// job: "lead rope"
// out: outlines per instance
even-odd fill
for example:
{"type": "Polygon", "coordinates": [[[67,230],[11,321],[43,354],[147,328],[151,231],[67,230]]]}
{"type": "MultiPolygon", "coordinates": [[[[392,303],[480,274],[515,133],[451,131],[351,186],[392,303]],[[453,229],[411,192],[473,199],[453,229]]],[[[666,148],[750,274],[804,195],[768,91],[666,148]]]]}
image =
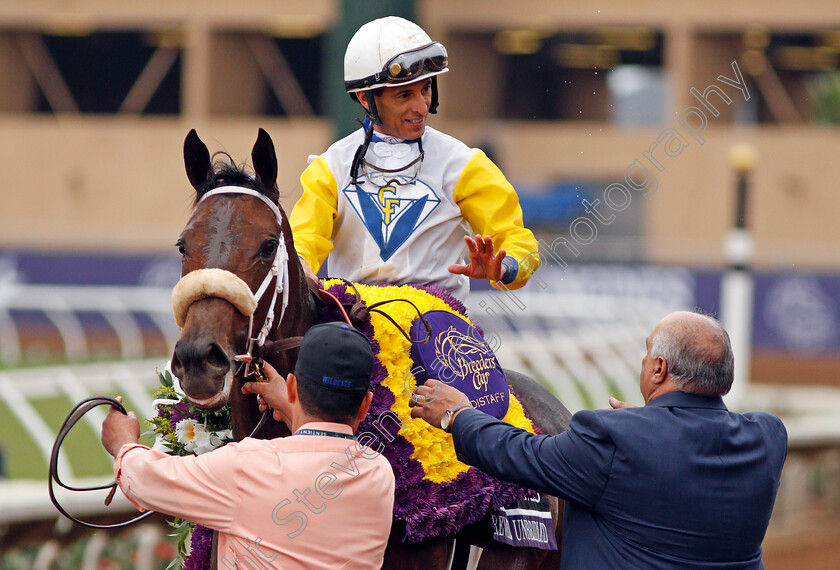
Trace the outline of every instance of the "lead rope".
{"type": "Polygon", "coordinates": [[[84,492],[98,490],[111,489],[105,500],[105,505],[109,506],[118,486],[115,480],[108,484],[86,487],[75,487],[64,483],[60,478],[58,472],[58,459],[61,446],[64,440],[74,426],[87,412],[98,406],[108,404],[122,413],[127,413],[122,404],[114,398],[106,396],[94,396],[85,399],[76,406],[67,417],[58,432],[57,438],[53,446],[50,458],[48,475],[49,495],[52,502],[59,512],[72,521],[90,528],[101,529],[121,528],[129,525],[151,516],[156,511],[148,511],[124,522],[102,525],[80,520],[68,513],[58,502],[54,489],[54,482],[67,490],[84,492]]]}
{"type": "MultiPolygon", "coordinates": [[[[58,460],[63,442],[72,429],[84,415],[94,408],[106,404],[111,406],[125,415],[127,413],[123,405],[115,398],[107,396],[99,395],[84,399],[71,410],[58,432],[56,440],[52,448],[48,471],[48,487],[50,500],[59,512],[70,520],[85,527],[100,529],[109,529],[125,527],[142,520],[157,512],[150,510],[126,521],[112,524],[98,524],[78,519],[65,510],[59,502],[55,494],[54,483],[67,490],[79,492],[86,492],[100,490],[111,489],[104,502],[109,507],[118,486],[116,480],[107,484],[85,487],[76,487],[63,482],[58,473],[58,460]]],[[[267,409],[249,437],[253,437],[266,423],[271,411],[267,409]]]]}
{"type": "MultiPolygon", "coordinates": [[[[338,278],[345,286],[345,290],[353,289],[355,301],[350,311],[350,319],[359,322],[363,322],[368,316],[369,312],[375,312],[381,315],[391,322],[404,337],[412,344],[424,344],[430,340],[432,333],[432,328],[418,307],[411,300],[399,298],[388,299],[368,305],[362,300],[359,291],[352,282],[342,278],[338,278]],[[426,332],[425,338],[421,340],[412,340],[409,334],[389,315],[382,310],[377,308],[393,302],[405,302],[412,306],[415,310],[426,332]]],[[[353,323],[349,323],[354,327],[353,323]]]]}

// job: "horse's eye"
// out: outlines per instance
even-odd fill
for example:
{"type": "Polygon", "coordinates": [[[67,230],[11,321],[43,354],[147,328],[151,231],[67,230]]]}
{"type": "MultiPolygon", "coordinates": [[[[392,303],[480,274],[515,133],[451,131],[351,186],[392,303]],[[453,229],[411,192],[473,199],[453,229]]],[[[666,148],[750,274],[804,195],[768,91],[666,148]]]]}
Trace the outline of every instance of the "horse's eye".
{"type": "Polygon", "coordinates": [[[179,252],[182,256],[186,254],[186,250],[185,245],[182,239],[179,239],[175,244],[178,249],[179,252]]]}
{"type": "Polygon", "coordinates": [[[273,260],[276,254],[278,246],[278,241],[275,239],[269,239],[263,243],[260,249],[259,254],[261,258],[273,260]]]}

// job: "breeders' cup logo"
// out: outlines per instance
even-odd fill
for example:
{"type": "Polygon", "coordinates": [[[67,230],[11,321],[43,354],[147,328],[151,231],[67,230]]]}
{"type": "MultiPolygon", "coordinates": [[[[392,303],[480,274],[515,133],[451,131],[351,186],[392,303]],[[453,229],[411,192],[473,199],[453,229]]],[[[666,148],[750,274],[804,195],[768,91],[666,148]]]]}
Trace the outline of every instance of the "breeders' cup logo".
{"type": "Polygon", "coordinates": [[[435,351],[439,362],[460,380],[464,380],[468,375],[472,375],[472,384],[475,390],[487,391],[490,371],[496,368],[496,363],[493,353],[485,343],[462,333],[452,326],[438,335],[435,340],[435,351]]]}
{"type": "Polygon", "coordinates": [[[432,188],[420,180],[416,180],[406,185],[393,184],[382,187],[377,190],[351,184],[344,188],[343,192],[379,247],[381,260],[387,261],[395,252],[414,232],[439,204],[440,200],[432,188]]]}
{"type": "Polygon", "coordinates": [[[500,420],[507,414],[509,403],[509,391],[506,378],[490,346],[486,343],[477,329],[464,319],[448,311],[434,310],[423,313],[423,319],[419,318],[412,323],[410,334],[412,340],[413,378],[417,385],[423,384],[431,377],[454,386],[463,392],[469,399],[472,406],[500,420]]]}

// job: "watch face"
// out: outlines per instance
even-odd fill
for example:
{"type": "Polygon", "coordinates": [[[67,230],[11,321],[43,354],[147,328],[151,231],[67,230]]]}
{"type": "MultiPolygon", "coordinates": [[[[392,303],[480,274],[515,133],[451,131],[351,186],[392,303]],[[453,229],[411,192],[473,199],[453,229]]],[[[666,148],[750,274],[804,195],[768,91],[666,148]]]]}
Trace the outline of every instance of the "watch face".
{"type": "Polygon", "coordinates": [[[452,415],[450,411],[448,409],[443,415],[441,419],[441,428],[445,430],[448,428],[451,415],[452,415]]]}

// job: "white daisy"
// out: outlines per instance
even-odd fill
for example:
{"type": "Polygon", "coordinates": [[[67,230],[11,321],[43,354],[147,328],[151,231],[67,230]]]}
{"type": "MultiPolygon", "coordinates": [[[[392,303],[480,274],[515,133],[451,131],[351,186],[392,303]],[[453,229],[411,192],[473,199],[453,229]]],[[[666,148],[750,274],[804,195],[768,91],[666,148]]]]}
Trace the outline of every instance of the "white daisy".
{"type": "Polygon", "coordinates": [[[187,418],[178,422],[175,427],[175,432],[178,442],[184,445],[188,451],[193,451],[190,446],[195,447],[193,442],[196,436],[195,429],[199,424],[196,420],[187,418]]]}
{"type": "Polygon", "coordinates": [[[196,423],[193,427],[193,436],[191,442],[185,445],[185,449],[199,455],[212,450],[222,445],[221,439],[213,432],[209,431],[201,424],[196,423]]]}

